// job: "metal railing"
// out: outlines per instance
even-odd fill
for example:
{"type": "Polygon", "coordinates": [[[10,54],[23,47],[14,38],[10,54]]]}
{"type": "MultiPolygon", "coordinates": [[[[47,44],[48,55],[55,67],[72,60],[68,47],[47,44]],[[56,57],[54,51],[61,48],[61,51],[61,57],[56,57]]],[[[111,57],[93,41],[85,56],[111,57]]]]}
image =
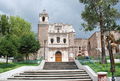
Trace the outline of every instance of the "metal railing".
{"type": "Polygon", "coordinates": [[[35,60],[29,60],[21,61],[18,63],[25,63],[36,64],[40,64],[43,59],[43,57],[41,57],[35,60]]]}

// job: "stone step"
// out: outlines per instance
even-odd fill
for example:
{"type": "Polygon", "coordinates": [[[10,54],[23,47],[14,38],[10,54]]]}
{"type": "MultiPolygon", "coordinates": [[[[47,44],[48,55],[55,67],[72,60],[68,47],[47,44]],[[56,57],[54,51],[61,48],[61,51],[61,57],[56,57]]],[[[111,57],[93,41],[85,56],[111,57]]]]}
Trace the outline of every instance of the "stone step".
{"type": "Polygon", "coordinates": [[[75,64],[75,62],[46,62],[46,64],[60,64],[58,65],[63,64],[75,64]]]}
{"type": "Polygon", "coordinates": [[[47,67],[78,67],[75,65],[44,65],[47,67]]]}
{"type": "MultiPolygon", "coordinates": [[[[58,79],[56,80],[31,80],[34,81],[93,81],[90,79],[73,79],[75,80],[71,79],[67,79],[63,80],[65,79],[60,80],[62,79],[58,79]]],[[[6,81],[31,81],[29,80],[3,80],[6,81]]]]}
{"type": "Polygon", "coordinates": [[[14,81],[92,81],[90,77],[87,73],[87,72],[81,69],[78,69],[78,68],[75,63],[76,62],[46,62],[44,66],[44,68],[45,69],[41,70],[25,71],[25,72],[14,75],[12,77],[8,78],[8,81],[11,81],[9,80],[14,81]]]}
{"type": "Polygon", "coordinates": [[[87,74],[64,74],[62,75],[16,75],[13,77],[69,77],[82,76],[90,76],[87,74]]]}
{"type": "MultiPolygon", "coordinates": [[[[54,68],[54,70],[60,70],[64,69],[69,70],[71,69],[72,70],[77,68],[54,68]]],[[[46,70],[53,70],[53,68],[43,68],[46,70]]]]}
{"type": "Polygon", "coordinates": [[[51,64],[47,63],[48,64],[44,63],[47,65],[53,66],[54,65],[55,66],[60,65],[60,66],[64,65],[67,66],[74,65],[76,64],[53,64],[49,63],[51,64]]]}
{"type": "Polygon", "coordinates": [[[88,76],[83,76],[85,77],[81,76],[80,76],[78,77],[15,77],[11,78],[13,77],[9,78],[8,79],[8,80],[12,79],[13,80],[53,80],[62,79],[60,80],[65,79],[90,79],[90,77],[88,76]]]}
{"type": "Polygon", "coordinates": [[[75,70],[39,70],[35,71],[37,70],[30,71],[26,71],[23,73],[30,72],[83,72],[85,70],[81,69],[77,69],[75,70]]]}
{"type": "Polygon", "coordinates": [[[48,73],[55,74],[62,74],[60,73],[65,74],[70,74],[68,73],[73,74],[79,74],[83,73],[82,74],[87,72],[83,71],[83,72],[57,72],[59,73],[55,72],[34,72],[30,73],[32,72],[24,73],[25,74],[44,74],[42,73],[46,74],[50,74],[48,73]]]}
{"type": "Polygon", "coordinates": [[[44,65],[47,67],[78,67],[75,65],[44,65]]]}
{"type": "Polygon", "coordinates": [[[52,74],[52,75],[65,74],[87,74],[84,70],[76,71],[72,71],[60,70],[62,71],[57,70],[55,71],[33,71],[27,72],[29,71],[22,73],[19,74],[22,75],[48,75],[52,74]]]}
{"type": "Polygon", "coordinates": [[[61,70],[64,69],[62,70],[66,69],[64,70],[71,69],[78,69],[78,68],[75,63],[76,62],[46,62],[43,69],[48,70],[61,70]]]}
{"type": "Polygon", "coordinates": [[[79,71],[73,72],[75,71],[71,72],[66,72],[60,71],[62,72],[23,72],[26,73],[77,73],[86,72],[84,71],[79,71]]]}
{"type": "MultiPolygon", "coordinates": [[[[20,73],[20,75],[59,75],[68,74],[68,73],[20,73]]],[[[73,73],[69,73],[69,76],[71,74],[71,75],[74,74],[79,74],[77,73],[73,73]]],[[[81,72],[83,73],[79,73],[80,74],[86,74],[86,72],[81,72]]]]}

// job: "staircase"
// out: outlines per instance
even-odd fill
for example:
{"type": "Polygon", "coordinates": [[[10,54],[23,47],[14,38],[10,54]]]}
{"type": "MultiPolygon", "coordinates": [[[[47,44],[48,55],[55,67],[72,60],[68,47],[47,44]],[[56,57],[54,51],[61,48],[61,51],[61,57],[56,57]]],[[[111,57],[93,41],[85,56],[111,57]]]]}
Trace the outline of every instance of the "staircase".
{"type": "Polygon", "coordinates": [[[76,62],[46,62],[43,69],[48,70],[67,70],[78,69],[78,68],[75,63],[76,62]]]}
{"type": "Polygon", "coordinates": [[[76,64],[73,62],[56,62],[58,63],[52,62],[46,62],[44,66],[44,69],[42,70],[30,71],[26,71],[22,73],[18,74],[15,75],[9,78],[8,77],[8,81],[92,81],[92,80],[89,75],[88,75],[86,71],[82,70],[77,68],[76,64]]]}

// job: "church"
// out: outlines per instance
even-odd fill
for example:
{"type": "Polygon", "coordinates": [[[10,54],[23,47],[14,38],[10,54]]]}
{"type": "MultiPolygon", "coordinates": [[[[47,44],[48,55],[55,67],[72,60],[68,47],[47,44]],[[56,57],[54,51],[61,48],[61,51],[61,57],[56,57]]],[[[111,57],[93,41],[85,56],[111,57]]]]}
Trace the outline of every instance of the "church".
{"type": "Polygon", "coordinates": [[[39,39],[41,46],[41,50],[40,48],[39,54],[44,57],[45,60],[51,62],[64,62],[73,61],[75,58],[74,51],[72,49],[74,45],[75,30],[74,29],[72,26],[72,25],[67,24],[59,23],[50,24],[49,22],[49,18],[48,14],[45,10],[41,13],[40,13],[39,17],[38,32],[38,39],[39,39]]]}
{"type": "MultiPolygon", "coordinates": [[[[101,47],[100,36],[100,32],[96,32],[91,36],[87,39],[79,38],[75,38],[75,31],[73,26],[69,24],[57,23],[49,23],[49,16],[48,14],[44,9],[43,12],[39,14],[38,32],[38,39],[40,43],[41,48],[40,49],[38,52],[38,56],[36,57],[42,57],[44,58],[46,62],[67,62],[74,61],[76,56],[91,56],[97,58],[101,57],[101,47]]],[[[120,38],[120,33],[116,32],[113,32],[115,39],[116,40],[120,38]]],[[[115,53],[120,52],[120,45],[117,45],[117,47],[113,48],[114,50],[119,49],[113,53],[115,53]]],[[[108,56],[108,51],[106,48],[106,52],[108,56]]]]}

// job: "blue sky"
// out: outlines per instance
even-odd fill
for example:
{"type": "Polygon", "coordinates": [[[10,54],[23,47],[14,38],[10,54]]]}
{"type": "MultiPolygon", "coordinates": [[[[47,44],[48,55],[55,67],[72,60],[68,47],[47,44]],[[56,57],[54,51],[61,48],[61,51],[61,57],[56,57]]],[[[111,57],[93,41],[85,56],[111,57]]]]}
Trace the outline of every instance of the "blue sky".
{"type": "MultiPolygon", "coordinates": [[[[84,9],[84,5],[80,3],[79,4],[79,0],[0,0],[0,14],[5,14],[15,16],[19,16],[23,18],[32,24],[32,31],[36,32],[36,34],[38,30],[37,29],[39,18],[39,13],[42,12],[43,9],[46,9],[47,13],[48,11],[49,17],[49,22],[52,23],[59,23],[72,24],[76,32],[76,37],[85,38],[87,38],[91,36],[91,34],[92,34],[96,31],[98,31],[98,29],[95,30],[90,32],[85,32],[80,24],[84,22],[80,15],[84,9]]],[[[120,12],[120,5],[115,6],[119,9],[120,12]]]]}

